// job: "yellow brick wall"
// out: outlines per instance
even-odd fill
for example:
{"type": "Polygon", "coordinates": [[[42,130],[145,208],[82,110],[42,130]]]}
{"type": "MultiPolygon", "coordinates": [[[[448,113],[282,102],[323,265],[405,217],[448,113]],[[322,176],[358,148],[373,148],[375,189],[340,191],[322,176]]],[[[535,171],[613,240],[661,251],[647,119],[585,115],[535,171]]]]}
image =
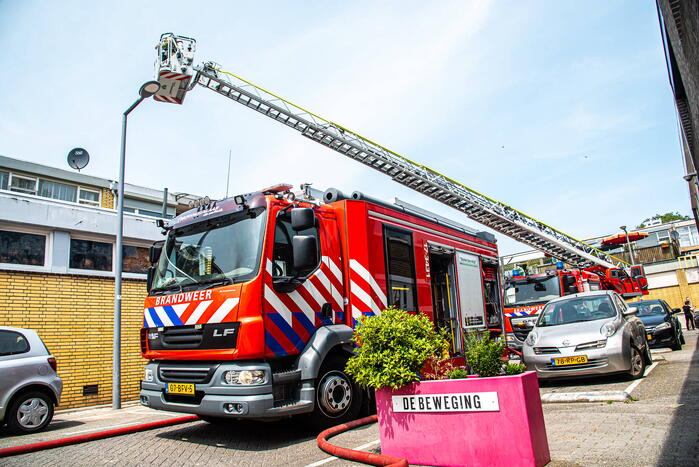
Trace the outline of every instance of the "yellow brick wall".
{"type": "MultiPolygon", "coordinates": [[[[58,374],[63,379],[64,387],[60,409],[111,403],[114,295],[114,279],[100,277],[0,271],[0,325],[35,329],[58,362],[58,374]],[[83,385],[99,384],[99,395],[83,396],[83,385]]],[[[139,331],[142,325],[143,301],[146,294],[145,281],[133,280],[124,280],[122,284],[122,401],[137,399],[145,360],[140,357],[139,331]]]]}
{"type": "MultiPolygon", "coordinates": [[[[641,300],[664,299],[673,308],[681,308],[686,298],[689,297],[694,307],[699,307],[699,283],[688,284],[686,278],[685,272],[682,268],[675,271],[678,281],[678,285],[669,287],[650,289],[648,295],[642,297],[641,300]]],[[[630,302],[636,301],[635,299],[630,302]]]]}
{"type": "Polygon", "coordinates": [[[113,194],[111,190],[107,188],[103,188],[101,191],[101,207],[109,209],[115,209],[115,199],[113,194]]]}

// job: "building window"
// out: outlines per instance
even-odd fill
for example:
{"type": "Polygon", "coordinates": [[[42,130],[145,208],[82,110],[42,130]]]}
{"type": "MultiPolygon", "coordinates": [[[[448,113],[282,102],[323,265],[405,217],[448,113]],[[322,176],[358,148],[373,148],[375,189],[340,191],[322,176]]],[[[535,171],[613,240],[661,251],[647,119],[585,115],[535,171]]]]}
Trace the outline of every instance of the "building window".
{"type": "Polygon", "coordinates": [[[412,234],[406,231],[384,227],[385,249],[387,277],[388,305],[407,311],[417,311],[416,298],[415,264],[414,265],[412,234]]]}
{"type": "Polygon", "coordinates": [[[79,198],[78,202],[81,204],[93,205],[94,206],[99,206],[100,202],[100,193],[97,191],[89,190],[81,187],[79,191],[79,198]]]}
{"type": "Polygon", "coordinates": [[[36,266],[44,266],[45,260],[46,236],[21,232],[17,232],[0,230],[0,263],[18,264],[36,266]]]}
{"type": "Polygon", "coordinates": [[[71,239],[70,244],[70,252],[69,267],[75,269],[79,269],[105,271],[112,271],[112,253],[113,249],[111,243],[86,240],[71,239]]]}
{"type": "Polygon", "coordinates": [[[679,235],[679,241],[681,247],[688,247],[692,246],[699,245],[699,236],[697,232],[697,227],[693,225],[689,226],[683,226],[676,229],[679,235]]]}
{"type": "Polygon", "coordinates": [[[8,188],[9,178],[9,172],[1,171],[0,172],[0,189],[5,190],[9,189],[8,188]]]}
{"type": "Polygon", "coordinates": [[[4,330],[0,330],[0,356],[16,355],[28,352],[30,348],[29,344],[24,335],[14,331],[4,330]]]}
{"type": "Polygon", "coordinates": [[[670,236],[669,231],[665,230],[667,231],[661,231],[656,233],[657,239],[659,244],[665,242],[670,242],[670,236]]]}
{"type": "Polygon", "coordinates": [[[39,182],[39,186],[38,195],[43,197],[72,202],[76,202],[77,190],[77,186],[51,181],[40,179],[39,182]]]}
{"type": "Polygon", "coordinates": [[[123,248],[123,272],[140,273],[147,274],[147,270],[150,265],[149,260],[149,249],[144,247],[130,246],[125,245],[123,248]]]}
{"type": "Polygon", "coordinates": [[[23,193],[30,194],[36,194],[36,179],[34,178],[26,177],[15,174],[11,174],[10,181],[10,190],[23,193]]]}

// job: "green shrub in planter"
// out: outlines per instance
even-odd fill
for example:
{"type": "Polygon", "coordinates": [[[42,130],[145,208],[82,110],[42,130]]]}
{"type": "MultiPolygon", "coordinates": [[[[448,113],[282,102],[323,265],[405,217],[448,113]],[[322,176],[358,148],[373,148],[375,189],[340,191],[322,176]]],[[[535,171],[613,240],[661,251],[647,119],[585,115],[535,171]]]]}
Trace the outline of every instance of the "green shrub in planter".
{"type": "Polygon", "coordinates": [[[359,385],[376,389],[387,387],[397,389],[410,383],[419,381],[419,373],[428,359],[441,359],[447,351],[448,344],[442,333],[436,330],[428,317],[421,313],[411,314],[393,307],[390,307],[377,316],[361,318],[354,332],[353,341],[359,346],[355,355],[349,359],[345,370],[359,385]]]}
{"type": "Polygon", "coordinates": [[[489,334],[487,331],[483,333],[473,333],[466,335],[465,343],[466,345],[465,357],[472,374],[476,374],[485,377],[497,376],[502,372],[503,364],[502,358],[506,344],[502,340],[496,341],[489,339],[489,334]]]}
{"type": "Polygon", "coordinates": [[[515,375],[523,373],[526,369],[526,365],[521,363],[509,363],[504,367],[504,371],[506,375],[515,375]]]}
{"type": "Polygon", "coordinates": [[[468,376],[468,372],[466,369],[462,368],[455,368],[447,373],[447,377],[450,379],[462,379],[467,377],[468,376]]]}

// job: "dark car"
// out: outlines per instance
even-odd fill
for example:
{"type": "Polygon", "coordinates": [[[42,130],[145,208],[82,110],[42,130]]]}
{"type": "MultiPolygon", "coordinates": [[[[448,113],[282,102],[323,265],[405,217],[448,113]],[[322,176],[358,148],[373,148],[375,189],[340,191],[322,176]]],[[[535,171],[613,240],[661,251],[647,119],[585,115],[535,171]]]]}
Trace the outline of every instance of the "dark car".
{"type": "Polygon", "coordinates": [[[638,312],[637,317],[641,319],[646,329],[647,338],[650,346],[655,348],[660,347],[669,347],[673,350],[681,350],[682,346],[685,342],[680,323],[675,314],[680,313],[679,309],[672,310],[665,300],[659,299],[634,302],[630,305],[638,308],[638,312]]]}

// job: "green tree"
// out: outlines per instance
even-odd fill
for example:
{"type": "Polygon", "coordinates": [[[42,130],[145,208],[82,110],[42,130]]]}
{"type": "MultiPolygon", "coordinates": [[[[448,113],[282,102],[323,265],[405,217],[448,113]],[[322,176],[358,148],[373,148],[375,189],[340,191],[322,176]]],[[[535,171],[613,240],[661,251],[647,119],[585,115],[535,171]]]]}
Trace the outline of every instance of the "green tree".
{"type": "Polygon", "coordinates": [[[692,219],[689,216],[680,214],[679,212],[668,212],[664,214],[657,214],[654,216],[647,218],[640,223],[636,228],[639,229],[644,228],[649,221],[653,219],[659,218],[662,223],[668,223],[674,221],[688,220],[692,219]]]}

